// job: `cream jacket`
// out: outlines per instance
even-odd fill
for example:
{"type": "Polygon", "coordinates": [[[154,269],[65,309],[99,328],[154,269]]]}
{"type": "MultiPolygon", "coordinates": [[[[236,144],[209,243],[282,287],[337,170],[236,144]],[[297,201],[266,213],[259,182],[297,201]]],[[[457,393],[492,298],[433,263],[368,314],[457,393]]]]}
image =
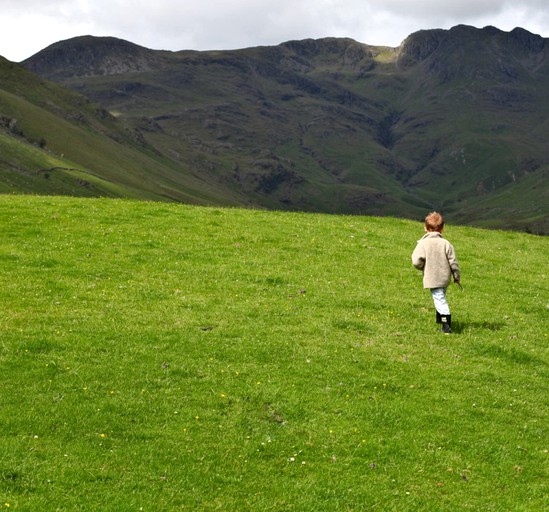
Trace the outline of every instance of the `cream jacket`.
{"type": "Polygon", "coordinates": [[[412,265],[423,272],[423,284],[424,288],[445,288],[450,284],[452,275],[455,281],[460,281],[460,268],[452,244],[443,238],[441,233],[437,232],[427,232],[418,242],[412,254],[412,265]]]}

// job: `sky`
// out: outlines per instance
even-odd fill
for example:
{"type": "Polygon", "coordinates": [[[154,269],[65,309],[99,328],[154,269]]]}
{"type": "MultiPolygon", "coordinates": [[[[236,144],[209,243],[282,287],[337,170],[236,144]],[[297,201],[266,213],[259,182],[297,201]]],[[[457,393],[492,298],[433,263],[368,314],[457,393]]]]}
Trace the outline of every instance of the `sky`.
{"type": "Polygon", "coordinates": [[[58,41],[82,35],[113,36],[153,49],[178,50],[224,50],[250,47],[275,45],[291,40],[328,37],[349,37],[366,44],[396,47],[410,34],[419,30],[439,28],[448,29],[461,23],[479,28],[491,25],[508,32],[517,26],[544,37],[549,37],[549,2],[545,0],[415,0],[0,0],[0,55],[12,61],[19,62],[58,41]]]}

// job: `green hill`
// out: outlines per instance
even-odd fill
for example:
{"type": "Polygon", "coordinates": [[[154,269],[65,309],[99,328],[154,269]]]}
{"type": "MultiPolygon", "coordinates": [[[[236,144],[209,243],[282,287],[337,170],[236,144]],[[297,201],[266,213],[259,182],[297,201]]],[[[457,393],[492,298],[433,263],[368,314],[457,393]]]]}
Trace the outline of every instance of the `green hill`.
{"type": "Polygon", "coordinates": [[[141,199],[207,204],[239,202],[227,193],[220,195],[217,185],[213,186],[191,173],[182,173],[174,163],[163,157],[134,131],[125,126],[100,106],[81,95],[31,73],[19,65],[0,58],[0,191],[7,193],[59,194],[77,196],[127,197],[141,199]]]}
{"type": "Polygon", "coordinates": [[[518,510],[533,512],[548,509],[548,351],[547,238],[448,225],[445,234],[453,242],[462,267],[464,291],[449,289],[455,333],[447,337],[436,331],[430,295],[421,288],[421,276],[411,267],[410,254],[423,229],[420,223],[397,219],[212,208],[140,201],[40,197],[0,196],[1,342],[0,502],[3,510],[285,510],[356,510],[413,511],[518,510]]]}

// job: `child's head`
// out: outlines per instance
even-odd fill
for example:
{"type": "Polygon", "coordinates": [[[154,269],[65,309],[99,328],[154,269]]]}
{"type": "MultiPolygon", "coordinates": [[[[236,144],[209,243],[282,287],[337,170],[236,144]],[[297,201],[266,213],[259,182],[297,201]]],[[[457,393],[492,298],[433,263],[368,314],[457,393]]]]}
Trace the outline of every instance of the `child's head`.
{"type": "Polygon", "coordinates": [[[444,222],[443,216],[440,213],[436,212],[432,212],[427,215],[425,219],[425,230],[428,232],[443,232],[444,222]]]}

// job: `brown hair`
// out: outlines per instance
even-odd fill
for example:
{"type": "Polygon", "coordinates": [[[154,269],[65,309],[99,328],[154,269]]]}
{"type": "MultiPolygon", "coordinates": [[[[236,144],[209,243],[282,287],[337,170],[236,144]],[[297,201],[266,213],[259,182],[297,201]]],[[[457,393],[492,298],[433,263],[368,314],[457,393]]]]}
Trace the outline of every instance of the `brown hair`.
{"type": "Polygon", "coordinates": [[[431,212],[426,216],[425,221],[425,229],[428,231],[435,231],[442,232],[444,225],[444,221],[443,217],[440,213],[436,212],[431,212]]]}

